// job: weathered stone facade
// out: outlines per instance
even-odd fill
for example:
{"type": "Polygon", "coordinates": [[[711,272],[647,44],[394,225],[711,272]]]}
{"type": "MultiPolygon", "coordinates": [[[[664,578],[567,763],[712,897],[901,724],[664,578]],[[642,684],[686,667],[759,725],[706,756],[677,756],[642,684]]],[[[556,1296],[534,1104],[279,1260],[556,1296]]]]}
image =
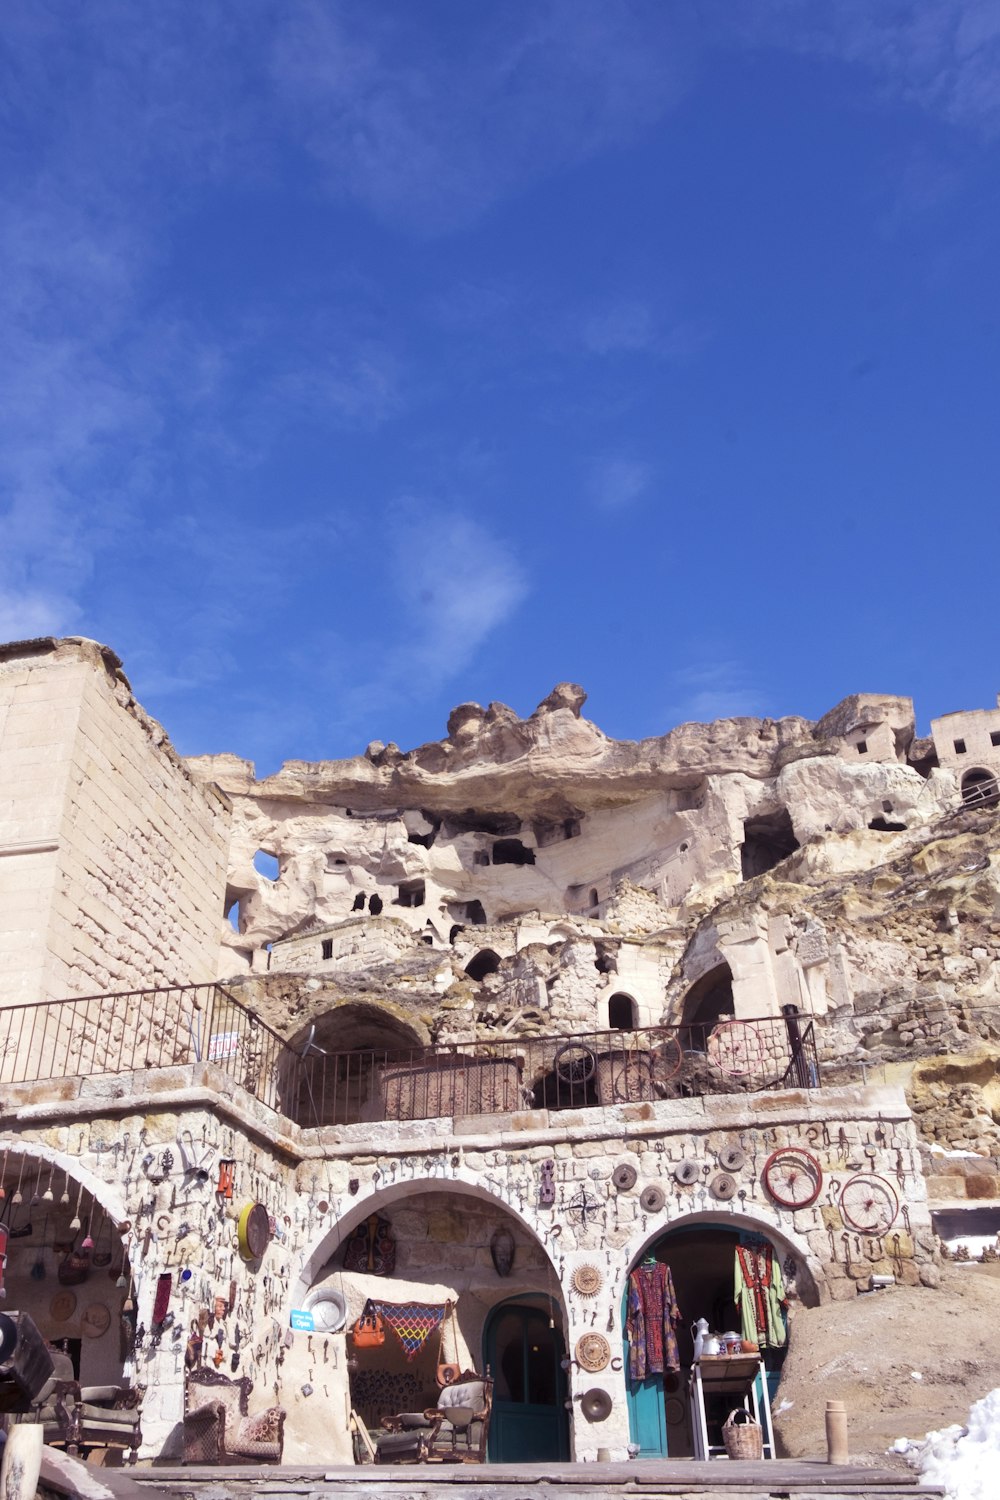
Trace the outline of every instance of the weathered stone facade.
{"type": "MultiPolygon", "coordinates": [[[[81,1335],[86,1379],[121,1369],[145,1386],[144,1453],[177,1452],[186,1357],[253,1376],[257,1403],[287,1407],[286,1454],[309,1462],[349,1458],[348,1409],[433,1399],[435,1338],[421,1356],[353,1354],[344,1330],[292,1333],[291,1313],[328,1289],[352,1323],[368,1298],[456,1305],[459,1362],[481,1369],[494,1351],[504,1308],[544,1314],[565,1364],[566,1451],[585,1459],[602,1447],[624,1457],[631,1437],[621,1313],[628,1274],[647,1250],[668,1258],[681,1233],[736,1231],[767,1238],[799,1300],[850,1298],[873,1274],[934,1288],[939,1250],[930,1214],[935,1202],[1000,1203],[997,823],[988,787],[963,805],[961,775],[915,736],[909,700],[858,695],[814,725],[800,719],[687,725],[642,744],[617,744],[580,717],[583,691],[563,684],[525,721],[501,705],[455,709],[446,741],[407,753],[377,743],[356,761],[287,765],[263,782],[232,755],[181,762],[133,699],[115,657],[89,641],[38,642],[0,651],[4,928],[4,1180],[56,1181],[50,1228],[13,1241],[8,1280],[50,1337],[81,1335]],[[55,1320],[46,1290],[77,1199],[114,1251],[106,1282],[95,1269],[65,1319],[55,1320]],[[343,1268],[345,1240],[374,1214],[387,1220],[397,1248],[391,1277],[343,1268]],[[797,1209],[769,1193],[762,1173],[774,1153],[796,1149],[814,1160],[820,1190],[797,1209]],[[260,1260],[244,1261],[234,1243],[240,1207],[263,1202],[275,1229],[260,1260]],[[123,989],[156,993],[46,1007],[44,1026],[18,1007],[123,989]],[[588,1332],[608,1340],[605,1367],[581,1369],[576,1344],[588,1332]],[[611,1395],[611,1416],[587,1421],[578,1398],[597,1387],[611,1395]],[[504,1227],[513,1237],[513,1268],[499,1275],[490,1245],[504,1227]],[[862,1188],[874,1180],[888,1208],[864,1227],[862,1188]],[[92,1300],[115,1314],[100,1334],[82,1325],[92,1300]],[[154,1327],[154,1300],[167,1275],[171,1321],[154,1327]],[[580,1293],[573,1278],[583,1264],[600,1290],[580,1293]]],[[[992,717],[970,715],[961,726],[985,768],[992,717]]],[[[686,1322],[710,1310],[681,1303],[686,1322]]]]}

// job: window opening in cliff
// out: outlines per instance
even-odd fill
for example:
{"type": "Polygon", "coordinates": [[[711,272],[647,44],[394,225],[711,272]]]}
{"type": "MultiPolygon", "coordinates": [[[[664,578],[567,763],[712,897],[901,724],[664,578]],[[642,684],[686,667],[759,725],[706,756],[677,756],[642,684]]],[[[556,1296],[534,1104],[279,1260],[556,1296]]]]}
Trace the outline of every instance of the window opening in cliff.
{"type": "Polygon", "coordinates": [[[459,924],[455,924],[450,928],[448,943],[453,946],[458,936],[465,930],[463,925],[459,924]]]}
{"type": "Polygon", "coordinates": [[[323,960],[331,960],[333,957],[333,939],[323,939],[321,943],[321,956],[323,960]]]}
{"type": "Polygon", "coordinates": [[[462,918],[464,922],[476,925],[486,925],[486,914],[482,903],[477,899],[469,902],[449,906],[449,914],[462,918]]]}
{"type": "Polygon", "coordinates": [[[326,857],[326,867],[328,871],[346,866],[347,861],[344,855],[328,853],[326,857]]]}
{"type": "Polygon", "coordinates": [[[953,741],[954,750],[956,754],[966,754],[967,748],[965,740],[960,738],[953,741]]]}
{"type": "Polygon", "coordinates": [[[416,908],[422,906],[425,900],[425,883],[421,880],[400,883],[397,889],[397,896],[393,904],[409,908],[416,908]]]}
{"type": "Polygon", "coordinates": [[[465,973],[469,978],[477,982],[481,981],[487,975],[499,971],[501,961],[499,955],[491,949],[484,949],[477,953],[466,966],[465,973]]]}
{"type": "Polygon", "coordinates": [[[357,911],[365,909],[366,899],[364,892],[358,892],[355,896],[353,903],[352,910],[357,911]]]}
{"type": "Polygon", "coordinates": [[[610,997],[608,1007],[608,1029],[626,1031],[637,1029],[637,1005],[632,997],[624,993],[615,993],[610,997]]]}
{"type": "Polygon", "coordinates": [[[744,842],[741,848],[742,878],[746,880],[767,872],[800,847],[799,843],[795,836],[790,816],[786,808],[780,808],[776,813],[745,819],[744,824],[744,842]]]}
{"type": "Polygon", "coordinates": [[[872,819],[868,825],[870,830],[882,832],[890,832],[905,831],[907,826],[904,822],[889,820],[880,815],[872,819]]]}
{"type": "Polygon", "coordinates": [[[370,896],[368,903],[368,907],[369,913],[373,916],[381,915],[383,908],[383,902],[381,897],[376,892],[370,896]]]}
{"type": "Polygon", "coordinates": [[[703,1051],[705,1032],[718,1022],[735,1014],[731,968],[723,962],[701,977],[688,991],[682,1009],[682,1023],[687,1032],[681,1039],[685,1050],[703,1051]]]}
{"type": "Polygon", "coordinates": [[[856,749],[859,754],[866,754],[868,748],[866,740],[861,740],[856,743],[856,749]]]}
{"type": "Polygon", "coordinates": [[[273,884],[280,878],[280,865],[278,857],[269,851],[258,849],[253,856],[253,865],[256,872],[273,884]]]}
{"type": "Polygon", "coordinates": [[[1000,747],[1000,731],[990,731],[990,744],[995,747],[1000,747]]]}
{"type": "Polygon", "coordinates": [[[983,768],[974,768],[966,772],[962,777],[961,788],[963,802],[970,806],[995,806],[1000,800],[1000,788],[995,774],[983,768]]]}
{"type": "Polygon", "coordinates": [[[225,918],[235,932],[240,933],[240,897],[231,890],[227,890],[224,907],[225,918]]]}
{"type": "Polygon", "coordinates": [[[476,850],[473,854],[473,865],[478,867],[489,866],[490,862],[490,856],[488,851],[482,850],[476,850]]]}
{"type": "Polygon", "coordinates": [[[514,814],[488,813],[467,808],[464,812],[449,812],[444,816],[443,825],[447,836],[453,836],[464,833],[482,833],[496,837],[515,834],[521,831],[521,819],[514,814]]]}
{"type": "Polygon", "coordinates": [[[532,830],[537,848],[546,847],[579,836],[581,831],[581,820],[577,818],[567,818],[560,822],[540,821],[532,824],[532,830]]]}
{"type": "Polygon", "coordinates": [[[492,852],[493,865],[507,864],[512,865],[533,865],[535,861],[535,854],[534,850],[524,845],[522,841],[515,839],[501,839],[494,844],[492,852]]]}
{"type": "Polygon", "coordinates": [[[599,898],[596,888],[591,888],[590,893],[590,907],[596,907],[599,905],[599,898]]]}

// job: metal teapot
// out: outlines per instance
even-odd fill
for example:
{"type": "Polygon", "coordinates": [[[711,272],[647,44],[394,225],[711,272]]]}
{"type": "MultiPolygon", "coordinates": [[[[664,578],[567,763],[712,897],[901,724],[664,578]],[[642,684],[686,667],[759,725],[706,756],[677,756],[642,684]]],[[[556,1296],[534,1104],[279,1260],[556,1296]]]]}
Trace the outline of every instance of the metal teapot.
{"type": "Polygon", "coordinates": [[[694,1360],[698,1361],[704,1356],[718,1355],[721,1351],[721,1340],[710,1332],[708,1321],[704,1318],[701,1318],[690,1328],[694,1342],[694,1360]]]}

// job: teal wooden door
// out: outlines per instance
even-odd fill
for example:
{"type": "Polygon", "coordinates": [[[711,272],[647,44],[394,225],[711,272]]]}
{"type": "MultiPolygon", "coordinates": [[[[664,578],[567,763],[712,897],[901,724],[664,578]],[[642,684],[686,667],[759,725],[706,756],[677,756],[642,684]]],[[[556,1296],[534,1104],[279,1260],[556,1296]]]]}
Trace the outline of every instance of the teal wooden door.
{"type": "Polygon", "coordinates": [[[484,1336],[486,1358],[494,1378],[494,1395],[489,1440],[489,1460],[498,1463],[564,1461],[569,1457],[568,1417],[564,1404],[566,1391],[565,1376],[561,1366],[564,1345],[557,1330],[550,1328],[548,1312],[510,1302],[494,1310],[488,1321],[484,1336]]]}
{"type": "Polygon", "coordinates": [[[628,1349],[624,1330],[627,1307],[627,1293],[622,1305],[622,1331],[630,1437],[631,1442],[639,1445],[639,1459],[664,1457],[668,1454],[664,1383],[663,1375],[651,1375],[635,1386],[628,1377],[628,1349]]]}

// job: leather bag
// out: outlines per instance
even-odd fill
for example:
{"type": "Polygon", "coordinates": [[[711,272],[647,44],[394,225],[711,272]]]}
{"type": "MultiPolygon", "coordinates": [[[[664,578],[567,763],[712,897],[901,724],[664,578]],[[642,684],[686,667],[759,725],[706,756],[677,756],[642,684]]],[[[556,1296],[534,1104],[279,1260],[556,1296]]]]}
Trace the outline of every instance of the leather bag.
{"type": "Polygon", "coordinates": [[[369,1348],[382,1346],[385,1342],[385,1329],[382,1315],[376,1311],[363,1313],[357,1320],[352,1328],[352,1338],[356,1348],[369,1348]]]}
{"type": "Polygon", "coordinates": [[[455,1325],[455,1305],[449,1300],[441,1325],[438,1363],[436,1369],[436,1382],[441,1389],[454,1383],[458,1380],[461,1370],[458,1357],[457,1331],[455,1325]],[[452,1325],[452,1340],[454,1355],[454,1362],[445,1361],[445,1326],[450,1315],[452,1325]]]}

